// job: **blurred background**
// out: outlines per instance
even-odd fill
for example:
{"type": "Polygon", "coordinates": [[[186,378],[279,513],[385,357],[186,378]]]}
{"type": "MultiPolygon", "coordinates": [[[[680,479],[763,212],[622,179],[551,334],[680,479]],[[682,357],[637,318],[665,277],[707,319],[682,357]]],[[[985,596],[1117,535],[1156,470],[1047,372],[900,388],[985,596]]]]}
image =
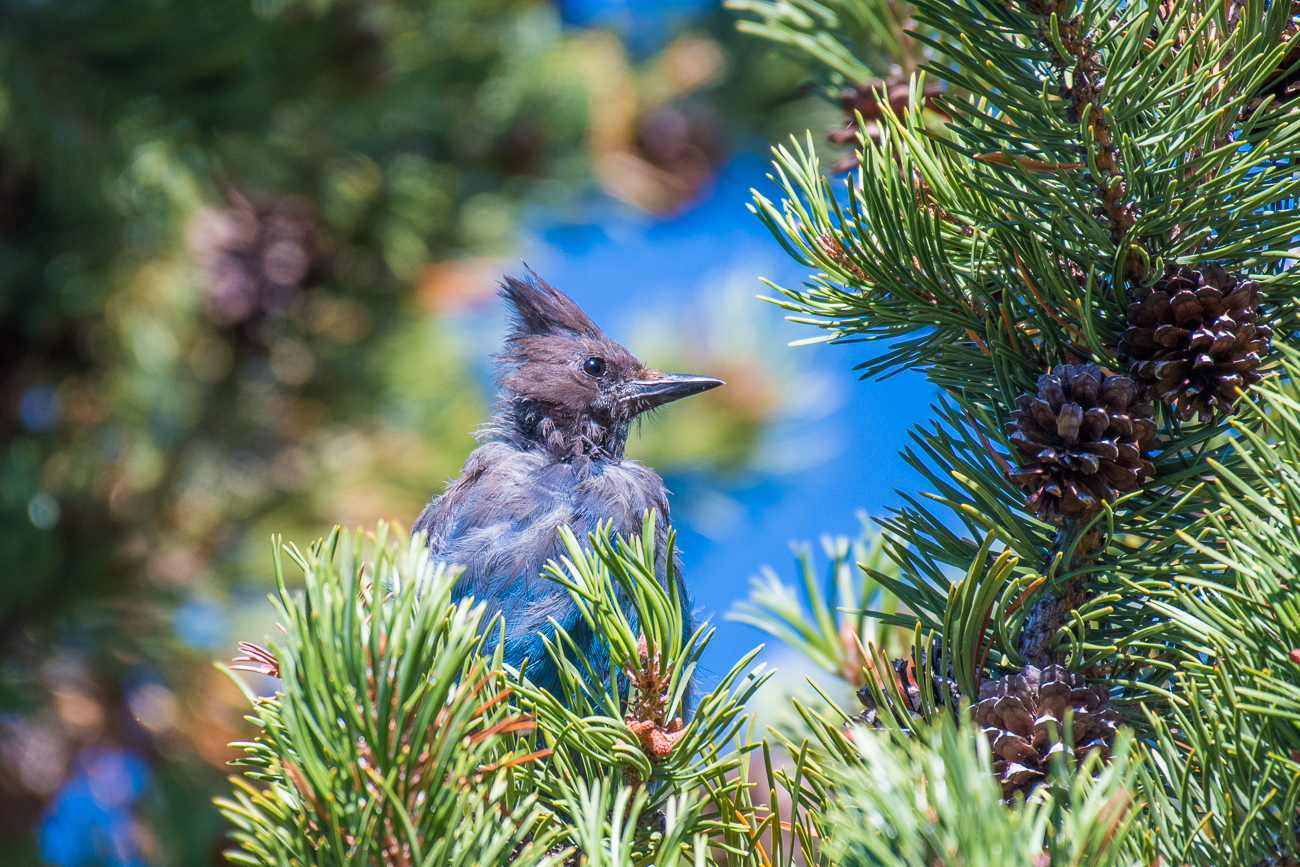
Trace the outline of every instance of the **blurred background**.
{"type": "MultiPolygon", "coordinates": [[[[786,346],[814,333],[783,321],[758,276],[795,284],[802,276],[745,208],[753,186],[775,195],[766,177],[768,146],[811,128],[820,139],[844,118],[802,68],[766,43],[735,31],[736,14],[702,0],[6,0],[0,3],[0,865],[206,865],[223,863],[224,825],[209,800],[225,791],[231,742],[249,736],[243,697],[212,664],[271,631],[270,535],[306,544],[331,528],[394,520],[405,526],[459,469],[491,404],[491,355],[505,330],[493,284],[527,264],[572,296],[613,336],[656,367],[722,376],[728,387],[676,404],[644,425],[628,450],[666,476],[698,613],[718,625],[705,682],[764,637],[722,617],[765,563],[789,576],[791,540],[861,533],[860,509],[878,514],[920,483],[896,453],[907,445],[906,422],[923,418],[932,394],[918,377],[856,383],[854,347],[786,346]]],[[[826,142],[827,167],[846,150],[826,142]]]]}

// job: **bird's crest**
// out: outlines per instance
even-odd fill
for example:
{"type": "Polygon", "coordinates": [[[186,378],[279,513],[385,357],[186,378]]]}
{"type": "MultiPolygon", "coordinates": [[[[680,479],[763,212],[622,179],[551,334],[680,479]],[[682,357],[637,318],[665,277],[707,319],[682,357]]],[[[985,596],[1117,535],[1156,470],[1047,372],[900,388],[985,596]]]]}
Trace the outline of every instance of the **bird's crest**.
{"type": "Polygon", "coordinates": [[[506,276],[498,293],[512,308],[510,340],[517,340],[522,338],[566,332],[597,338],[603,337],[603,333],[589,317],[567,296],[541,279],[530,268],[526,281],[506,276]]]}

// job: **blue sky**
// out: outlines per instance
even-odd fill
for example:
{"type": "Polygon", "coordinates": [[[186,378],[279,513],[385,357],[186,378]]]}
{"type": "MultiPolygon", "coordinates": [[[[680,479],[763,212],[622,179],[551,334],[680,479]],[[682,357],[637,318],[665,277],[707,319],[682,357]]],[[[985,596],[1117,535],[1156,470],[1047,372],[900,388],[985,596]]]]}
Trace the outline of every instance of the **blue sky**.
{"type": "Polygon", "coordinates": [[[557,4],[566,23],[584,27],[602,27],[616,31],[634,52],[645,54],[651,52],[673,34],[674,27],[697,17],[703,12],[716,4],[716,0],[558,0],[557,4]]]}

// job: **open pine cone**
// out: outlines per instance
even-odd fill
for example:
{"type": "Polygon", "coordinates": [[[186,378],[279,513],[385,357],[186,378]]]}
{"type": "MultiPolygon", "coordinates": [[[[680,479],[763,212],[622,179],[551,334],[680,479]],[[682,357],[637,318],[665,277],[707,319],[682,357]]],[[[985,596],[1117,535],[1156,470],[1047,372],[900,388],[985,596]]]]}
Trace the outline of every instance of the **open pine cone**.
{"type": "Polygon", "coordinates": [[[1179,419],[1188,420],[1196,413],[1203,422],[1211,419],[1216,409],[1230,414],[1238,390],[1258,381],[1261,358],[1268,352],[1271,332],[1268,327],[1256,324],[1262,294],[1255,281],[1242,281],[1215,263],[1196,271],[1184,266],[1171,266],[1160,280],[1127,309],[1130,326],[1124,334],[1119,348],[1134,360],[1132,374],[1148,386],[1151,397],[1171,403],[1179,419]]]}
{"type": "Polygon", "coordinates": [[[1109,758],[1119,716],[1110,706],[1106,690],[1101,684],[1086,685],[1080,676],[1054,664],[1042,670],[1029,665],[1022,672],[983,682],[980,687],[980,700],[975,709],[975,720],[984,730],[993,751],[994,771],[1000,782],[1004,798],[1011,798],[1017,791],[1027,793],[1045,777],[1051,754],[1067,749],[1065,741],[1072,740],[1075,754],[1080,758],[1094,750],[1101,750],[1103,758],[1109,758]],[[1065,738],[1064,723],[1069,710],[1073,710],[1071,738],[1065,738]]]}
{"type": "Polygon", "coordinates": [[[1143,481],[1154,477],[1154,468],[1145,455],[1155,445],[1157,430],[1149,403],[1137,400],[1138,382],[1126,375],[1104,376],[1096,365],[1061,365],[1038,379],[1038,394],[1019,396],[1006,429],[1019,466],[1007,472],[1008,479],[1028,491],[1027,506],[1043,519],[1058,522],[1063,518],[1082,521],[1095,516],[1121,493],[1132,491],[1143,481]]]}
{"type": "MultiPolygon", "coordinates": [[[[1099,749],[1104,760],[1109,758],[1120,714],[1111,709],[1106,689],[1101,684],[1086,685],[1081,677],[1055,664],[1041,670],[1031,665],[1016,673],[982,681],[978,701],[971,709],[976,723],[984,730],[993,754],[993,771],[999,781],[1004,798],[1009,799],[1018,791],[1026,794],[1045,778],[1053,753],[1066,750],[1071,742],[1077,758],[1099,749]],[[1070,736],[1065,735],[1065,718],[1072,711],[1070,736]]],[[[894,679],[907,706],[893,709],[911,718],[921,718],[921,696],[915,667],[910,658],[893,659],[894,679]]],[[[955,715],[963,697],[956,682],[934,675],[932,686],[936,706],[955,715]]],[[[887,713],[883,719],[868,685],[856,693],[864,708],[857,718],[877,729],[889,725],[887,713]]]]}

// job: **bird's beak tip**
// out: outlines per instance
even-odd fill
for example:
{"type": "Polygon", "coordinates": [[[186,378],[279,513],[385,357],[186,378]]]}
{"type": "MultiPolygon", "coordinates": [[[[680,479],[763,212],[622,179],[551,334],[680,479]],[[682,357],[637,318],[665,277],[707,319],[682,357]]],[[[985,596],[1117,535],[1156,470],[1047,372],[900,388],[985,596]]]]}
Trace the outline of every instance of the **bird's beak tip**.
{"type": "Polygon", "coordinates": [[[627,398],[653,406],[661,405],[675,400],[707,391],[725,384],[723,380],[712,377],[680,374],[663,374],[657,378],[633,381],[627,398]]]}

